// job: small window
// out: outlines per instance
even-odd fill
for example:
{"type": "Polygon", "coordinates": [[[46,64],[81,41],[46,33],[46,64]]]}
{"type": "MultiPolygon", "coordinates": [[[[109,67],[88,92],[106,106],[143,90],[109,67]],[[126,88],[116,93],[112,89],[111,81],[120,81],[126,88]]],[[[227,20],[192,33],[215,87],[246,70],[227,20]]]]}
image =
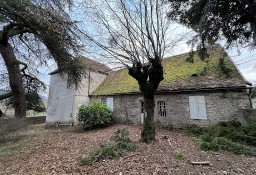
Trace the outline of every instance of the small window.
{"type": "Polygon", "coordinates": [[[163,101],[159,101],[158,104],[158,116],[165,117],[166,117],[166,109],[165,102],[163,101]]]}
{"type": "Polygon", "coordinates": [[[144,101],[141,101],[141,114],[145,113],[144,112],[144,101]]]}
{"type": "Polygon", "coordinates": [[[71,86],[71,80],[70,75],[67,75],[67,88],[70,88],[71,86]]]}
{"type": "Polygon", "coordinates": [[[206,120],[207,118],[206,107],[205,100],[204,96],[189,96],[189,102],[190,114],[190,118],[193,119],[202,119],[206,120]]]}
{"type": "Polygon", "coordinates": [[[103,105],[107,106],[107,99],[105,98],[101,98],[101,105],[103,105]]]}
{"type": "Polygon", "coordinates": [[[101,98],[101,105],[103,105],[108,106],[106,107],[112,111],[113,111],[113,98],[101,98]]]}

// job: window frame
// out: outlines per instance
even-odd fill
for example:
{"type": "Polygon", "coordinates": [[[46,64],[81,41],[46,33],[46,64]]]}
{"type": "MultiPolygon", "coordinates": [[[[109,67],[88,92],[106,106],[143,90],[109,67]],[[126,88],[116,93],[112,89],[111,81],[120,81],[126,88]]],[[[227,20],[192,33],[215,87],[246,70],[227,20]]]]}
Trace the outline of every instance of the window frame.
{"type": "Polygon", "coordinates": [[[107,106],[107,98],[101,98],[101,105],[107,106]]]}
{"type": "Polygon", "coordinates": [[[145,110],[144,105],[144,101],[140,101],[140,113],[143,114],[144,114],[145,110]]]}
{"type": "Polygon", "coordinates": [[[161,117],[166,117],[167,115],[166,106],[166,102],[164,101],[158,101],[157,104],[157,108],[158,116],[161,117]]]}
{"type": "Polygon", "coordinates": [[[208,120],[208,118],[206,106],[206,101],[204,96],[199,96],[199,95],[197,96],[189,96],[189,115],[190,119],[197,120],[208,120]]]}

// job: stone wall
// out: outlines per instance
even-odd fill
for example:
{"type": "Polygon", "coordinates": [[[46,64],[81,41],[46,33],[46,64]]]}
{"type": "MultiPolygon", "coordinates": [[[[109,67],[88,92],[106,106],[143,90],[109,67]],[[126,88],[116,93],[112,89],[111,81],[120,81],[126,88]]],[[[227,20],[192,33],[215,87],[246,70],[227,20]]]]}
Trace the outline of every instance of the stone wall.
{"type": "MultiPolygon", "coordinates": [[[[225,121],[233,119],[236,115],[239,108],[245,107],[249,107],[250,104],[247,92],[242,92],[199,92],[179,94],[171,94],[155,95],[155,121],[157,125],[164,127],[184,128],[192,124],[196,124],[202,126],[207,126],[218,122],[219,121],[225,121]],[[190,119],[189,96],[203,96],[205,97],[207,116],[207,120],[200,120],[190,119]],[[164,101],[166,106],[166,117],[162,117],[158,116],[157,109],[157,101],[164,101]]],[[[120,122],[133,123],[137,124],[141,123],[141,101],[143,101],[143,97],[140,95],[120,95],[116,96],[112,96],[114,99],[114,113],[120,122]]],[[[100,97],[96,97],[93,101],[100,101],[100,97]]]]}
{"type": "Polygon", "coordinates": [[[237,119],[241,124],[246,126],[252,124],[256,123],[256,109],[254,108],[240,108],[238,111],[237,115],[237,119]]]}

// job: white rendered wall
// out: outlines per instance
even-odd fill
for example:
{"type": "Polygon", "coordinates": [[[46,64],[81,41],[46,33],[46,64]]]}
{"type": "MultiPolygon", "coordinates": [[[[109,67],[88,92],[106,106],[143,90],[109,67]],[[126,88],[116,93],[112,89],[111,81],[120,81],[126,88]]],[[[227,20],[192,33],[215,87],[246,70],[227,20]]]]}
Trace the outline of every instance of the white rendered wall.
{"type": "Polygon", "coordinates": [[[88,70],[89,71],[86,71],[87,74],[85,78],[84,77],[79,87],[76,91],[76,95],[74,95],[73,100],[74,101],[73,105],[73,109],[72,113],[73,115],[74,123],[77,123],[77,119],[80,105],[89,104],[90,102],[89,94],[93,92],[104,80],[107,77],[105,76],[107,75],[103,74],[88,70]],[[89,78],[90,76],[90,80],[89,78]]]}
{"type": "Polygon", "coordinates": [[[72,114],[73,102],[73,96],[75,93],[75,89],[74,85],[73,85],[68,88],[67,83],[67,75],[63,78],[58,75],[59,74],[55,74],[51,75],[49,91],[48,99],[48,103],[46,121],[48,123],[56,123],[54,122],[67,123],[74,122],[72,114]]]}
{"type": "Polygon", "coordinates": [[[46,120],[47,123],[57,123],[55,122],[64,123],[77,123],[77,116],[79,108],[82,105],[90,103],[89,94],[95,90],[104,80],[107,75],[87,70],[87,76],[83,78],[80,84],[78,89],[75,89],[74,85],[68,88],[67,85],[67,76],[61,77],[57,74],[51,75],[50,86],[49,90],[48,103],[47,113],[46,120]],[[89,78],[90,75],[90,80],[89,78]]]}

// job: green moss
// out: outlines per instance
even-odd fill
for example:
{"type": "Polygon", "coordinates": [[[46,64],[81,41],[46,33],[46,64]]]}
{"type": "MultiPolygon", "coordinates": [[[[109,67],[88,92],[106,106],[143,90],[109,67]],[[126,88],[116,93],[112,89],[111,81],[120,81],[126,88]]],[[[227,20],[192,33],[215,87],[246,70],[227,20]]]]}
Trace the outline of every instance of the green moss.
{"type": "Polygon", "coordinates": [[[126,69],[122,69],[117,71],[116,71],[109,75],[102,84],[93,94],[94,95],[99,95],[114,94],[123,93],[134,92],[138,92],[139,90],[137,81],[132,77],[128,74],[128,70],[126,69]]]}
{"type": "MultiPolygon", "coordinates": [[[[189,53],[184,54],[163,59],[164,75],[164,80],[160,84],[158,90],[173,90],[182,88],[183,89],[197,87],[202,82],[207,82],[207,77],[211,77],[211,82],[217,82],[224,79],[231,79],[232,77],[225,75],[219,65],[219,59],[221,56],[221,50],[215,50],[210,56],[207,60],[202,61],[195,53],[193,59],[193,63],[187,61],[188,56],[189,58],[189,53]]],[[[114,72],[106,78],[102,85],[95,91],[94,91],[92,95],[100,95],[117,94],[126,93],[139,92],[139,89],[137,81],[129,75],[127,69],[123,69],[114,72]]],[[[229,70],[229,75],[233,75],[231,74],[236,70],[233,64],[228,57],[224,57],[225,68],[229,70]]],[[[235,74],[234,77],[239,75],[235,74]]]]}

